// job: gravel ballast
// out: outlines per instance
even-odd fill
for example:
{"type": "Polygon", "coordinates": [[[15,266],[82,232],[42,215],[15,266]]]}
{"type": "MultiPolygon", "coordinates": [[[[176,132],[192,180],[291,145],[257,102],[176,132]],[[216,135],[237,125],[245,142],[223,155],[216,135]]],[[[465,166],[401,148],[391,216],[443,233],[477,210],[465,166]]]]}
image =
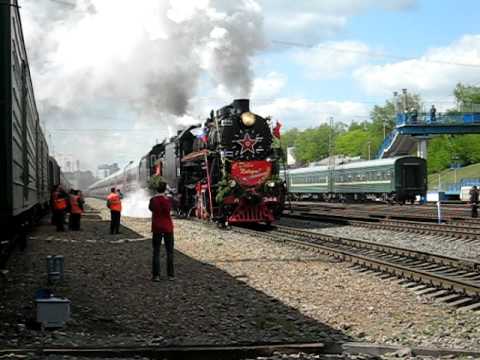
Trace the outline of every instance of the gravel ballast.
{"type": "MultiPolygon", "coordinates": [[[[480,349],[480,315],[474,312],[462,313],[440,304],[431,303],[396,284],[352,271],[347,263],[339,263],[308,251],[186,220],[175,220],[176,279],[173,283],[164,279],[159,283],[150,282],[151,243],[149,219],[122,218],[123,234],[112,236],[108,234],[108,214],[102,201],[89,199],[88,205],[102,210],[103,222],[91,217],[83,219],[83,232],[56,233],[51,225],[45,224],[36,230],[25,254],[15,253],[9,263],[5,289],[1,295],[0,312],[0,346],[22,346],[46,344],[69,345],[136,345],[229,344],[247,342],[292,342],[359,341],[417,346],[480,349]],[[33,295],[36,289],[46,286],[45,256],[55,254],[65,255],[66,280],[53,288],[57,293],[72,300],[72,319],[64,329],[44,332],[32,329],[29,320],[33,313],[33,295]]],[[[162,271],[165,276],[165,262],[162,257],[162,271]]]]}
{"type": "Polygon", "coordinates": [[[419,234],[405,231],[405,232],[366,228],[350,225],[335,225],[319,222],[284,218],[280,223],[282,224],[295,225],[318,233],[360,240],[385,244],[447,256],[478,261],[480,261],[480,245],[459,239],[450,238],[446,236],[438,236],[419,234]]]}

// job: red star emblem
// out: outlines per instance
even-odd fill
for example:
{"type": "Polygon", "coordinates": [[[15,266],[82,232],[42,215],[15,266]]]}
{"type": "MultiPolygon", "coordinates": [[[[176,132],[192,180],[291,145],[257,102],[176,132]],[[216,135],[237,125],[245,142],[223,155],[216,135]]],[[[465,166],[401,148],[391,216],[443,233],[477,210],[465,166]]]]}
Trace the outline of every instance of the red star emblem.
{"type": "Polygon", "coordinates": [[[256,138],[252,139],[248,133],[244,136],[244,138],[240,140],[236,140],[235,142],[241,145],[241,148],[240,155],[242,155],[246,152],[250,152],[255,155],[254,145],[259,141],[256,138]]]}

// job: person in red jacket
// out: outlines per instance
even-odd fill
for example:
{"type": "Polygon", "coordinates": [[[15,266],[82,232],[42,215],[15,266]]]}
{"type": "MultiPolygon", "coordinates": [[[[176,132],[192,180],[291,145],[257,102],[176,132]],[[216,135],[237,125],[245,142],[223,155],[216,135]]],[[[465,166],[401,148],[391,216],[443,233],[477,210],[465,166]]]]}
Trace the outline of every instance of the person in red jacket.
{"type": "Polygon", "coordinates": [[[80,231],[80,226],[81,216],[83,212],[83,206],[84,202],[80,195],[80,190],[72,190],[70,197],[70,217],[69,221],[70,229],[76,231],[80,231]]]}
{"type": "Polygon", "coordinates": [[[171,209],[171,200],[165,195],[166,183],[161,182],[157,188],[157,194],[149,200],[149,208],[152,213],[152,231],[153,235],[152,240],[153,251],[152,264],[152,281],[160,281],[160,250],[162,239],[164,240],[167,260],[167,273],[169,280],[174,280],[174,241],[173,224],[170,213],[171,209]]]}
{"type": "Polygon", "coordinates": [[[113,186],[110,193],[107,198],[107,206],[111,211],[110,234],[119,234],[120,221],[121,217],[122,205],[121,199],[113,186]]]}
{"type": "Polygon", "coordinates": [[[68,205],[68,195],[63,189],[61,185],[57,185],[51,196],[52,207],[53,211],[53,217],[54,223],[58,232],[65,231],[64,226],[65,219],[65,215],[67,211],[68,205]]]}

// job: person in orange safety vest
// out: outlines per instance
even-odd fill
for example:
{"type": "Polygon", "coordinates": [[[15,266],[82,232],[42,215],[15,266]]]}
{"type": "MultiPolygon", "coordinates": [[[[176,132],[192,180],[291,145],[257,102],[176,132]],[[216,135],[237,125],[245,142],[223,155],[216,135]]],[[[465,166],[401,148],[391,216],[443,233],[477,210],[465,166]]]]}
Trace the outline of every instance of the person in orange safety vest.
{"type": "Polygon", "coordinates": [[[73,190],[70,196],[70,211],[69,226],[71,230],[78,231],[80,230],[80,225],[81,215],[83,212],[83,206],[84,202],[80,195],[78,190],[73,190]]]}
{"type": "Polygon", "coordinates": [[[63,189],[61,185],[58,185],[55,189],[51,196],[53,215],[53,221],[56,226],[57,231],[65,231],[64,226],[65,219],[65,215],[67,211],[68,205],[68,195],[63,189]]]}
{"type": "Polygon", "coordinates": [[[121,213],[122,208],[121,199],[119,195],[113,186],[110,193],[107,198],[107,207],[110,209],[111,213],[110,234],[118,234],[119,232],[121,213]]]}

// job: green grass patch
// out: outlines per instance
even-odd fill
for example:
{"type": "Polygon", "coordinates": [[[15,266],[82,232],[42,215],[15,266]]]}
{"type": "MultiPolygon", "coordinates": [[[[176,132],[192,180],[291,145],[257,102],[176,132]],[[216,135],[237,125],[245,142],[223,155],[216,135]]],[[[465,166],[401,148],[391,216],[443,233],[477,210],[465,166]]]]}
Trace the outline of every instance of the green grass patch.
{"type": "MultiPolygon", "coordinates": [[[[438,173],[432,174],[428,176],[428,190],[438,190],[440,184],[440,190],[446,190],[448,184],[452,184],[455,183],[455,171],[451,169],[447,169],[438,173]]],[[[470,165],[456,170],[456,177],[458,183],[461,179],[472,178],[480,178],[480,163],[470,165]]]]}

